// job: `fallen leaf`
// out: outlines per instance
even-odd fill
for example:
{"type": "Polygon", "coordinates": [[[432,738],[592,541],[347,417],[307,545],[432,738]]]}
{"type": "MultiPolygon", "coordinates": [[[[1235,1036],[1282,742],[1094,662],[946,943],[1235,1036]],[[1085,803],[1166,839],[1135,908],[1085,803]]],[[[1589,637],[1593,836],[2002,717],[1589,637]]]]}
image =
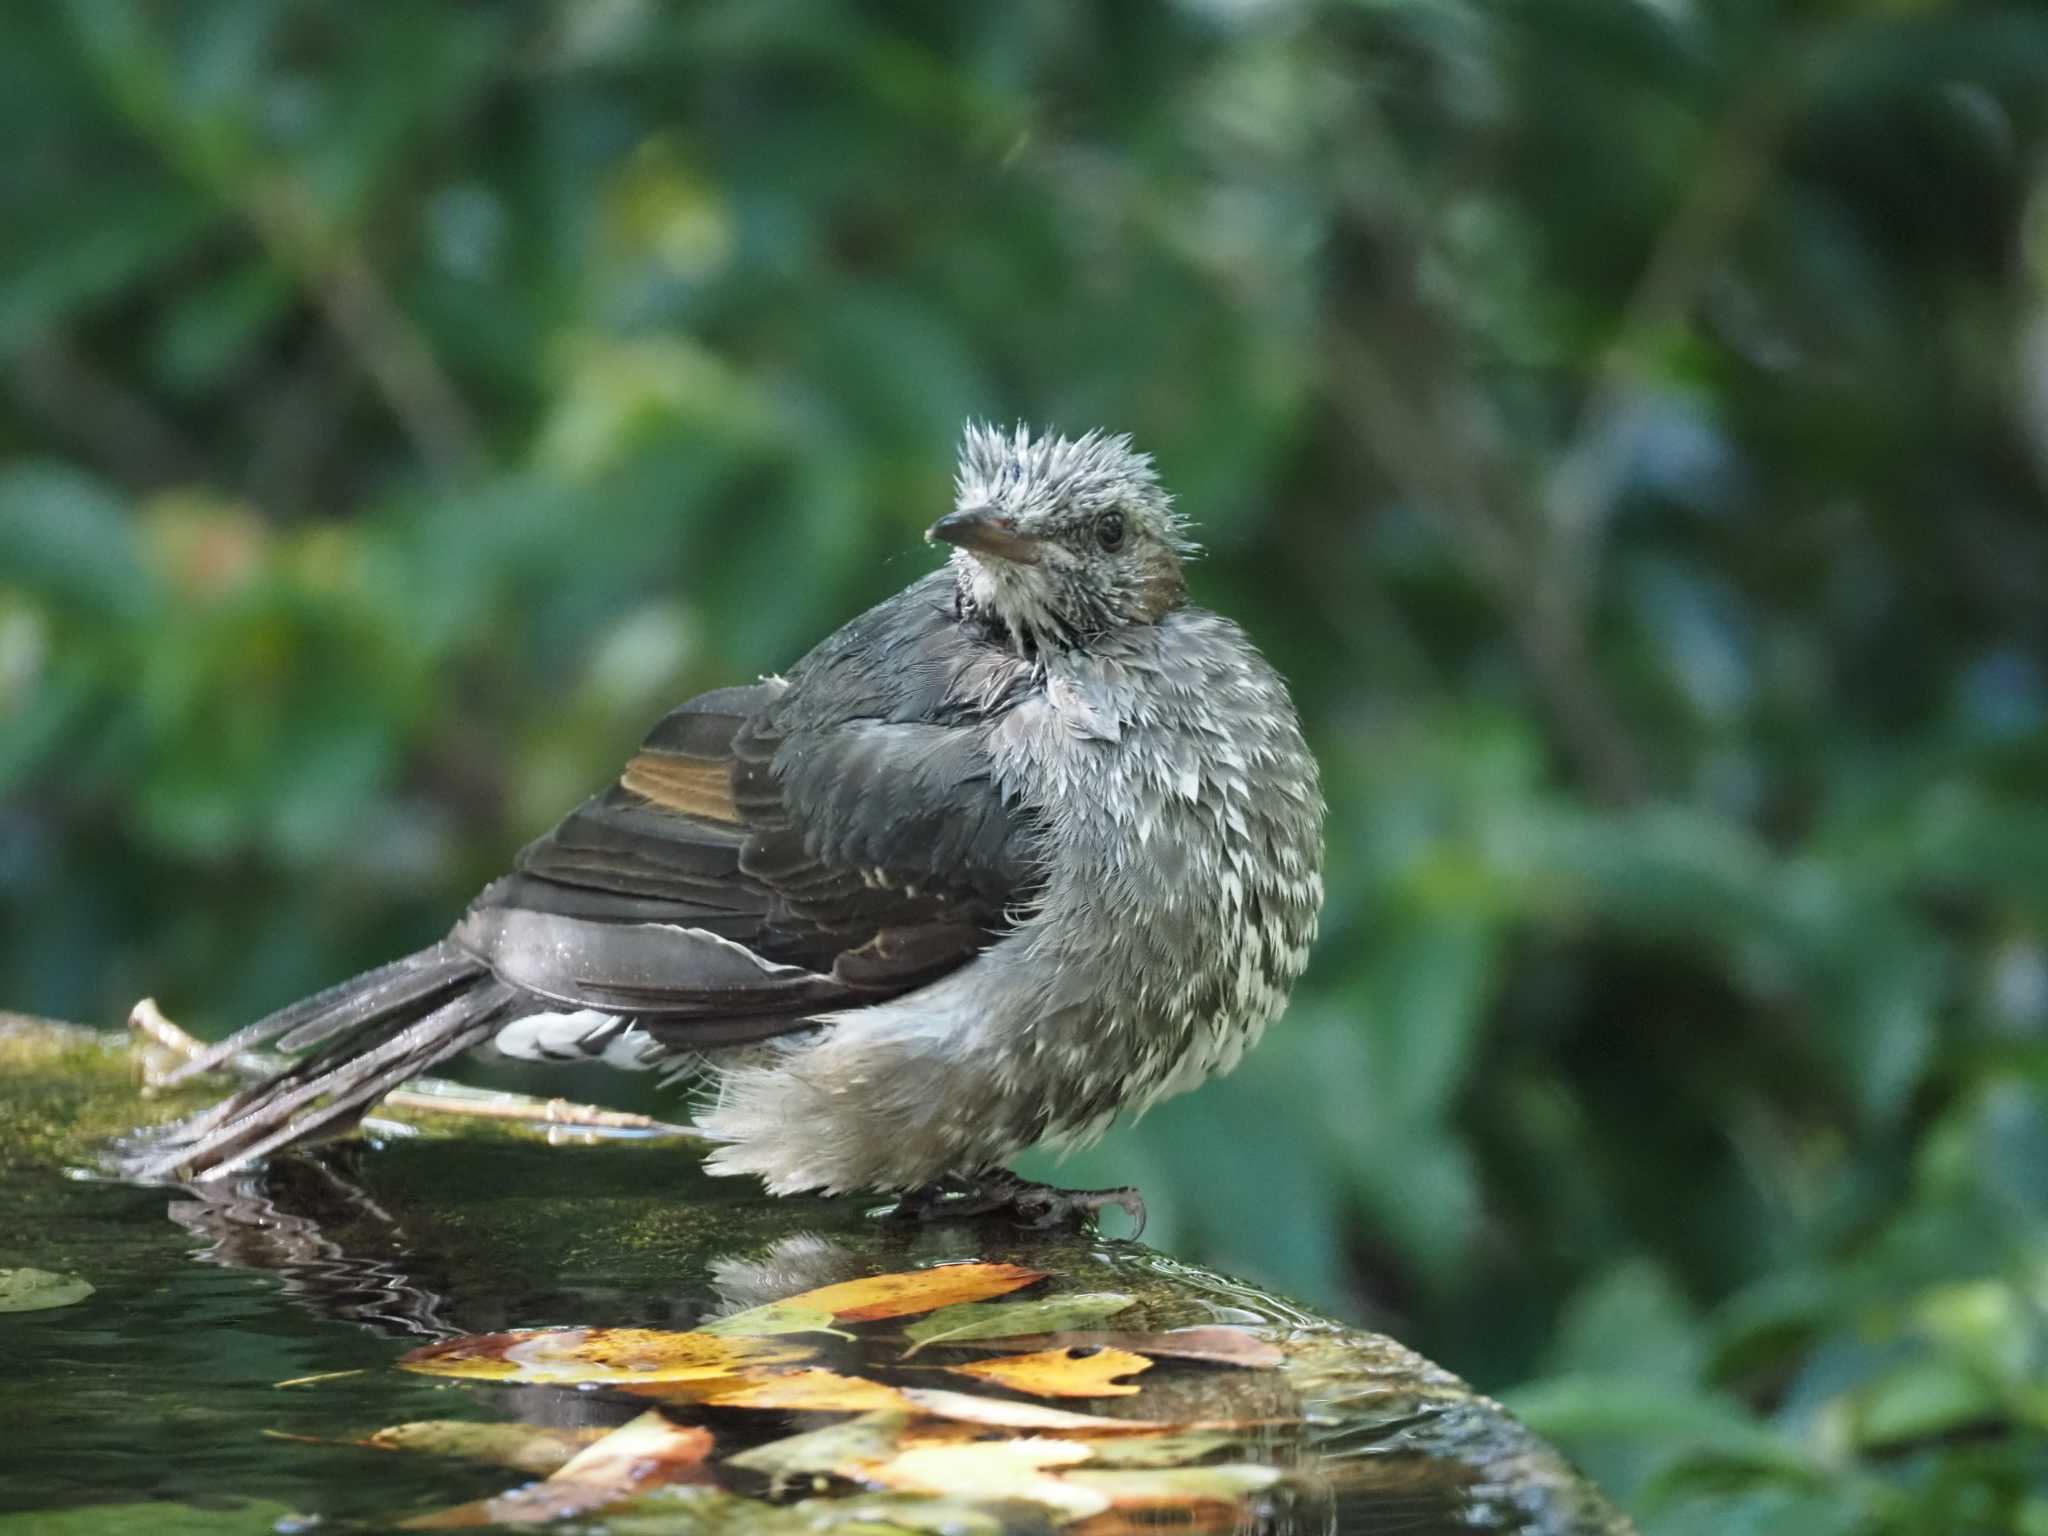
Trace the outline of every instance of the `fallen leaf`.
{"type": "Polygon", "coordinates": [[[1046,1350],[944,1368],[950,1372],[1041,1397],[1087,1397],[1135,1395],[1140,1389],[1137,1385],[1117,1382],[1115,1378],[1140,1373],[1153,1365],[1147,1357],[1119,1349],[1071,1347],[1046,1350]]]}
{"type": "Polygon", "coordinates": [[[1003,1263],[964,1263],[874,1276],[825,1286],[707,1323],[703,1331],[722,1337],[749,1336],[798,1331],[816,1325],[806,1318],[820,1318],[841,1323],[870,1321],[907,1316],[1005,1294],[1045,1278],[1043,1272],[1003,1263]]]}
{"type": "Polygon", "coordinates": [[[652,1409],[587,1446],[546,1480],[497,1496],[401,1522],[403,1529],[431,1529],[546,1523],[595,1510],[646,1490],[700,1475],[713,1446],[713,1435],[701,1427],[677,1425],[652,1409]]]}
{"type": "Polygon", "coordinates": [[[935,1343],[952,1343],[1002,1336],[1050,1332],[1101,1320],[1134,1305],[1133,1297],[1112,1293],[1076,1293],[1032,1301],[989,1305],[951,1305],[905,1328],[905,1336],[914,1342],[906,1358],[935,1343]]]}
{"type": "Polygon", "coordinates": [[[1273,1368],[1284,1364],[1286,1356],[1279,1346],[1249,1330],[1219,1326],[1199,1326],[1159,1333],[1127,1333],[1108,1331],[1068,1331],[975,1339],[974,1347],[1023,1352],[1059,1347],[1117,1348],[1157,1358],[1171,1358],[1250,1368],[1273,1368]]]}
{"type": "Polygon", "coordinates": [[[434,1420],[405,1423],[378,1430],[358,1443],[379,1449],[458,1457],[540,1475],[551,1474],[566,1465],[586,1447],[604,1437],[604,1430],[549,1427],[524,1423],[490,1423],[456,1420],[434,1420]]]}
{"type": "Polygon", "coordinates": [[[691,1394],[694,1400],[710,1407],[810,1411],[836,1411],[867,1412],[908,1408],[908,1401],[900,1390],[868,1379],[841,1375],[821,1367],[765,1374],[691,1394]]]}
{"type": "Polygon", "coordinates": [[[1023,1500],[1054,1511],[1064,1519],[1079,1519],[1112,1508],[1109,1496],[1050,1474],[1045,1469],[1070,1466],[1089,1458],[1088,1447],[1071,1442],[1036,1438],[976,1442],[959,1445],[919,1447],[907,1450],[875,1471],[875,1479],[886,1487],[909,1492],[969,1496],[982,1500],[1023,1500]]]}
{"type": "Polygon", "coordinates": [[[899,1536],[903,1532],[923,1532],[935,1536],[1004,1536],[1016,1527],[987,1504],[974,1499],[925,1494],[871,1493],[849,1497],[807,1498],[779,1508],[794,1520],[793,1529],[803,1536],[822,1536],[834,1532],[858,1533],[862,1536],[899,1536]]]}
{"type": "Polygon", "coordinates": [[[574,1328],[553,1330],[522,1330],[469,1336],[428,1345],[404,1355],[397,1362],[401,1369],[456,1378],[551,1384],[676,1382],[709,1379],[809,1358],[813,1351],[802,1345],[712,1336],[704,1333],[622,1328],[574,1328]]]}
{"type": "Polygon", "coordinates": [[[793,1333],[820,1332],[843,1338],[853,1338],[852,1334],[832,1326],[836,1318],[830,1311],[805,1303],[800,1298],[761,1306],[704,1323],[701,1331],[718,1336],[733,1337],[762,1337],[793,1333]]]}
{"type": "Polygon", "coordinates": [[[1272,1486],[1284,1475],[1276,1468],[1252,1464],[1226,1464],[1209,1466],[1154,1469],[1077,1470],[1067,1475],[1065,1482],[1101,1495],[1114,1508],[1179,1508],[1206,1503],[1232,1503],[1272,1486]]]}
{"type": "Polygon", "coordinates": [[[1205,1431],[1171,1431],[1163,1434],[1122,1435],[1085,1439],[1092,1452],[1090,1467],[1181,1467],[1243,1442],[1239,1436],[1205,1431]]]}
{"type": "Polygon", "coordinates": [[[881,1410],[864,1413],[859,1417],[767,1443],[727,1458],[725,1465],[769,1475],[779,1493],[788,1479],[820,1475],[860,1478],[868,1468],[888,1460],[903,1449],[903,1437],[913,1418],[907,1410],[881,1410]]]}
{"type": "Polygon", "coordinates": [[[58,1308],[75,1304],[95,1294],[95,1287],[80,1277],[60,1274],[35,1268],[0,1268],[0,1313],[26,1312],[58,1308]]]}
{"type": "Polygon", "coordinates": [[[728,1458],[724,1465],[767,1474],[778,1494],[794,1479],[828,1476],[875,1485],[875,1470],[907,1449],[967,1441],[981,1433],[981,1426],[913,1417],[909,1411],[872,1411],[854,1419],[773,1441],[728,1458]]]}
{"type": "Polygon", "coordinates": [[[938,1417],[1003,1428],[1073,1431],[1086,1430],[1100,1434],[1157,1431],[1173,1427],[1158,1421],[1104,1417],[943,1389],[901,1388],[900,1395],[922,1412],[938,1417]]]}

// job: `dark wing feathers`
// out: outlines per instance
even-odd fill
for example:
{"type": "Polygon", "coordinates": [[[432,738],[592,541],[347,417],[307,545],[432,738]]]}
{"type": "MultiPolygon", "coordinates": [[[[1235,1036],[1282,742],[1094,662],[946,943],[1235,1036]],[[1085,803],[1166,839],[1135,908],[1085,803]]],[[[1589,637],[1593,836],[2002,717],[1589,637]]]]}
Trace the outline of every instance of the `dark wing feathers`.
{"type": "Polygon", "coordinates": [[[1025,667],[963,629],[953,611],[950,579],[940,572],[846,626],[780,680],[710,692],[675,709],[652,729],[618,781],[522,853],[515,873],[487,889],[452,937],[508,983],[556,1004],[628,1013],[680,1045],[710,1045],[778,1033],[819,1012],[902,991],[955,967],[987,944],[1036,885],[1037,824],[993,783],[986,748],[989,721],[1029,686],[1025,667]]]}
{"type": "Polygon", "coordinates": [[[486,889],[447,941],[285,1009],[209,1051],[209,1065],[277,1038],[308,1053],[170,1133],[128,1163],[139,1177],[219,1177],[285,1144],[349,1123],[397,1083],[493,1036],[507,1020],[559,1005],[635,1016],[643,1028],[685,1050],[760,1040],[799,1027],[819,1013],[900,992],[959,965],[989,942],[1036,887],[1038,826],[992,782],[985,747],[989,725],[1031,685],[1025,666],[975,638],[957,622],[950,579],[941,571],[838,631],[781,681],[716,691],[684,704],[656,725],[617,783],[522,853],[515,872],[486,889]]]}

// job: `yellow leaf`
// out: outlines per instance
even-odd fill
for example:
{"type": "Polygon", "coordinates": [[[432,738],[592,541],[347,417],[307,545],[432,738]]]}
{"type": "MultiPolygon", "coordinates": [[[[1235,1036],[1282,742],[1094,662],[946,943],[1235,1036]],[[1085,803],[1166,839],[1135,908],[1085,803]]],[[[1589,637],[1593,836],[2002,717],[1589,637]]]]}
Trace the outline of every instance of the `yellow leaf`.
{"type": "Polygon", "coordinates": [[[1053,1476],[1045,1469],[1070,1466],[1090,1458],[1088,1447],[1063,1440],[1019,1439],[912,1448],[874,1470],[872,1478],[883,1486],[910,1492],[970,1496],[978,1500],[1018,1500],[1034,1503],[1069,1521],[1100,1513],[1112,1507],[1108,1496],[1053,1476]]]}
{"type": "Polygon", "coordinates": [[[690,1395],[697,1401],[711,1407],[833,1412],[837,1411],[864,1412],[908,1409],[908,1401],[898,1389],[862,1378],[845,1376],[819,1367],[762,1375],[690,1395]]]}
{"type": "Polygon", "coordinates": [[[409,1530],[548,1523],[603,1507],[650,1488],[698,1477],[713,1446],[713,1435],[701,1427],[676,1425],[652,1409],[586,1447],[546,1480],[511,1492],[402,1522],[409,1530]]]}
{"type": "Polygon", "coordinates": [[[1279,1481],[1283,1474],[1276,1468],[1250,1464],[1226,1464],[1209,1466],[1154,1469],[1081,1470],[1069,1475],[1069,1484],[1104,1496],[1114,1508],[1183,1508],[1204,1503],[1234,1503],[1279,1481]]]}
{"type": "Polygon", "coordinates": [[[1156,1431],[1174,1427],[1156,1420],[1110,1418],[942,1389],[903,1388],[900,1394],[917,1409],[933,1416],[1003,1428],[1084,1431],[1100,1434],[1156,1431]]]}
{"type": "Polygon", "coordinates": [[[725,1337],[801,1331],[791,1320],[820,1316],[840,1323],[869,1321],[913,1315],[950,1305],[1003,1295],[1046,1278],[1043,1272],[1012,1265],[995,1263],[964,1263],[875,1276],[829,1285],[708,1323],[704,1331],[725,1337]]]}
{"type": "Polygon", "coordinates": [[[792,1300],[765,1305],[704,1323],[700,1331],[720,1337],[757,1337],[806,1332],[822,1332],[849,1339],[854,1335],[833,1327],[834,1317],[831,1312],[803,1302],[801,1297],[792,1300]]]}
{"type": "Polygon", "coordinates": [[[1081,1432],[1093,1453],[1090,1468],[1144,1468],[1183,1467],[1243,1442],[1242,1435],[1195,1430],[1173,1430],[1166,1433],[1096,1437],[1095,1432],[1081,1432]]]}
{"type": "Polygon", "coordinates": [[[1076,1346],[1005,1357],[945,1368],[950,1372],[1042,1397],[1086,1397],[1135,1395],[1140,1389],[1135,1384],[1119,1383],[1113,1379],[1150,1369],[1152,1362],[1144,1356],[1116,1348],[1076,1346]]]}
{"type": "Polygon", "coordinates": [[[769,1474],[778,1490],[792,1481],[824,1474],[873,1485],[875,1469],[914,1447],[958,1443],[981,1434],[979,1425],[914,1419],[907,1411],[885,1409],[771,1442],[727,1458],[723,1465],[769,1474]]]}
{"type": "Polygon", "coordinates": [[[711,1379],[808,1358],[813,1351],[803,1345],[718,1337],[702,1333],[637,1329],[575,1328],[556,1330],[522,1330],[470,1336],[429,1345],[401,1357],[399,1367],[416,1372],[469,1379],[551,1384],[672,1382],[711,1379]]]}

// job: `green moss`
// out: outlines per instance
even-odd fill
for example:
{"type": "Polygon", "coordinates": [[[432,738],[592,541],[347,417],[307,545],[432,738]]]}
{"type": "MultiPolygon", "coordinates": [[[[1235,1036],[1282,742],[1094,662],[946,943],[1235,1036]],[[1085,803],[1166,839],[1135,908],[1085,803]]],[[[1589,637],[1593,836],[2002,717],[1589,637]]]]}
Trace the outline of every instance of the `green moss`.
{"type": "Polygon", "coordinates": [[[167,1095],[145,1095],[140,1063],[125,1037],[0,1013],[0,1173],[92,1160],[101,1144],[132,1129],[169,1120],[206,1102],[213,1091],[203,1084],[167,1095]]]}

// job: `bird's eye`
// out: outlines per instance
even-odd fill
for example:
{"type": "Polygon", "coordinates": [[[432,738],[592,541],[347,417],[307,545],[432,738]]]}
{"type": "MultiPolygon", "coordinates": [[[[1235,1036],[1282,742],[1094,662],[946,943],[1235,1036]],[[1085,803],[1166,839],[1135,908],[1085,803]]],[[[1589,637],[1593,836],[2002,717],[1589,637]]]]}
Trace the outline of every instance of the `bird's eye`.
{"type": "Polygon", "coordinates": [[[1125,519],[1120,511],[1112,509],[1102,513],[1095,521],[1095,531],[1098,542],[1105,551],[1114,552],[1122,546],[1126,535],[1125,519]]]}

